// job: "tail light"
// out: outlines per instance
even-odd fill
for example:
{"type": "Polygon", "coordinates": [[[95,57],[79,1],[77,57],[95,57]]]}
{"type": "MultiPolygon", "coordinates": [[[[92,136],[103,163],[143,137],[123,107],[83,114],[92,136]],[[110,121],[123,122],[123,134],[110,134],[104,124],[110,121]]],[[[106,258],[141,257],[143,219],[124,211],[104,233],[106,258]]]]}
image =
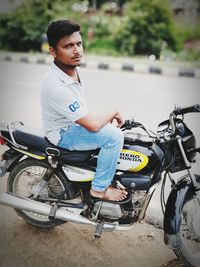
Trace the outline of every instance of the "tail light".
{"type": "Polygon", "coordinates": [[[0,137],[0,145],[5,145],[6,143],[5,139],[1,136],[0,137]]]}

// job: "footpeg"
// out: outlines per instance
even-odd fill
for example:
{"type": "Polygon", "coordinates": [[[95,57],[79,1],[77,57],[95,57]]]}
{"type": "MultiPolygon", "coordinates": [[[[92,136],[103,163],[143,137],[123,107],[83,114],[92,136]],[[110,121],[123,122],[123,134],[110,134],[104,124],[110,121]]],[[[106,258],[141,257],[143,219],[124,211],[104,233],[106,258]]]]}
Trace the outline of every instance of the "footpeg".
{"type": "Polygon", "coordinates": [[[49,220],[54,220],[55,218],[56,212],[58,207],[57,204],[55,204],[51,207],[49,215],[49,220]]]}
{"type": "Polygon", "coordinates": [[[94,233],[95,238],[100,238],[103,230],[103,223],[98,223],[95,230],[95,235],[94,233]]]}

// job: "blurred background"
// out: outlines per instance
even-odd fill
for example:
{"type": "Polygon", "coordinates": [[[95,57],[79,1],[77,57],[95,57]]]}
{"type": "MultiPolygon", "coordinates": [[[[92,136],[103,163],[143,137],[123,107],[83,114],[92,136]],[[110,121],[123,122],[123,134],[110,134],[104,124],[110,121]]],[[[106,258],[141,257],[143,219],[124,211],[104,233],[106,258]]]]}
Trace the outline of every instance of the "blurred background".
{"type": "Polygon", "coordinates": [[[148,58],[152,60],[169,61],[183,61],[194,62],[195,66],[200,66],[200,0],[114,0],[74,0],[76,1],[66,0],[0,0],[0,49],[5,51],[38,52],[48,53],[48,48],[45,31],[50,20],[65,18],[74,21],[81,25],[85,51],[89,54],[107,55],[117,57],[122,56],[148,58]]]}

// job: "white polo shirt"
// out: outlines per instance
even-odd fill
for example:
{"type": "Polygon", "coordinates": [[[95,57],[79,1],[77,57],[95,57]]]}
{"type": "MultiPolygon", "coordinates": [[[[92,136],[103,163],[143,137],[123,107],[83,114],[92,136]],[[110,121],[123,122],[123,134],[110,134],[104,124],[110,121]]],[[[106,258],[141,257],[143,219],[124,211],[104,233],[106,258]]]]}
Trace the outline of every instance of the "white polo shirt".
{"type": "Polygon", "coordinates": [[[87,105],[86,100],[83,93],[84,90],[83,85],[78,68],[76,68],[80,83],[74,81],[65,73],[53,63],[47,76],[43,83],[42,87],[41,96],[42,116],[44,127],[45,133],[50,142],[57,145],[60,139],[60,129],[66,129],[76,121],[87,114],[88,114],[88,109],[87,105]]]}

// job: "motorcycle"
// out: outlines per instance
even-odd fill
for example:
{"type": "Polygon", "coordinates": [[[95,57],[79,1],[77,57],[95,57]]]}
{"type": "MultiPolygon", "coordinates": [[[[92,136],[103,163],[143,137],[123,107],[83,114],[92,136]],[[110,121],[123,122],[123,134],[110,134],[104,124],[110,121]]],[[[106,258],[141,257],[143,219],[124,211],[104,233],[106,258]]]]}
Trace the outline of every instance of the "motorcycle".
{"type": "Polygon", "coordinates": [[[115,176],[113,182],[113,186],[126,189],[128,193],[127,198],[119,202],[108,201],[91,197],[89,191],[95,172],[99,150],[83,151],[70,151],[52,145],[43,135],[29,131],[22,123],[14,122],[7,125],[2,125],[0,129],[0,143],[10,148],[3,153],[0,171],[0,177],[9,172],[7,183],[7,192],[4,192],[0,200],[0,204],[14,208],[18,214],[28,223],[38,227],[50,228],[68,221],[78,223],[89,224],[95,226],[95,237],[100,238],[103,230],[120,230],[127,229],[135,223],[143,221],[151,199],[157,187],[161,182],[161,205],[164,216],[163,226],[164,234],[164,242],[173,249],[178,258],[187,266],[200,266],[200,175],[192,174],[191,165],[194,161],[196,154],[200,152],[200,147],[196,148],[196,138],[184,121],[184,114],[195,112],[200,112],[200,105],[196,105],[173,109],[167,120],[160,122],[156,134],[149,130],[142,123],[127,119],[121,129],[124,133],[124,145],[121,152],[115,176]],[[172,174],[183,170],[187,173],[178,179],[173,178],[172,174]],[[166,181],[170,181],[171,189],[166,202],[166,181]]]}

